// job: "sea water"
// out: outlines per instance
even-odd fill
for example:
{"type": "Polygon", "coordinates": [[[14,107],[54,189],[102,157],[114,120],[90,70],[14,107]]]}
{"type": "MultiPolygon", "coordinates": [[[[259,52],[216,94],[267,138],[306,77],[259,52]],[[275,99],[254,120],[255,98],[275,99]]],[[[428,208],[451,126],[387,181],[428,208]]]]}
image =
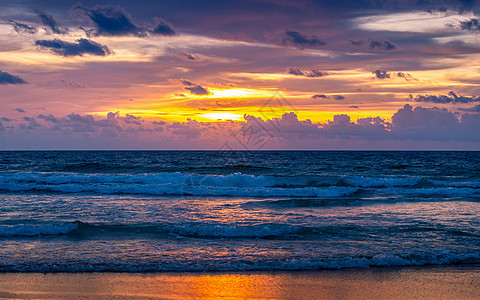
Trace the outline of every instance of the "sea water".
{"type": "Polygon", "coordinates": [[[480,152],[467,152],[255,151],[0,151],[0,271],[47,272],[119,271],[123,272],[190,271],[306,270],[422,265],[480,264],[480,152]]]}

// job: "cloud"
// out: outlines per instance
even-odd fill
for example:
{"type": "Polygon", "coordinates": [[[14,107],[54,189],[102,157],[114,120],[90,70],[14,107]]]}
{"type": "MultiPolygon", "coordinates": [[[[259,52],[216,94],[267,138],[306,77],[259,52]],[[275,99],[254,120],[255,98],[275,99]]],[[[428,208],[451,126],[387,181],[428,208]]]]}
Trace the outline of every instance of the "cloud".
{"type": "Polygon", "coordinates": [[[160,18],[155,18],[154,20],[156,24],[153,29],[152,32],[154,35],[171,36],[175,35],[176,33],[171,24],[168,23],[164,20],[160,18]]]}
{"type": "Polygon", "coordinates": [[[16,108],[12,110],[19,112],[20,113],[26,113],[26,111],[24,109],[20,108],[16,108]]]}
{"type": "Polygon", "coordinates": [[[397,77],[403,78],[407,81],[409,81],[413,80],[417,81],[417,79],[416,79],[410,74],[409,73],[397,72],[397,77]]]}
{"type": "Polygon", "coordinates": [[[460,110],[469,112],[480,113],[480,105],[475,105],[474,107],[468,108],[463,108],[463,109],[461,108],[460,110]]]}
{"type": "Polygon", "coordinates": [[[127,124],[142,125],[142,123],[145,121],[140,117],[138,117],[130,114],[126,114],[124,118],[123,119],[127,124]]]}
{"type": "Polygon", "coordinates": [[[392,132],[397,138],[406,139],[439,140],[454,140],[458,139],[460,135],[467,133],[454,113],[444,109],[416,107],[414,110],[411,105],[407,104],[402,108],[400,109],[392,116],[392,124],[393,122],[392,132]]]}
{"type": "Polygon", "coordinates": [[[391,50],[393,50],[397,48],[393,43],[387,40],[378,41],[376,40],[366,39],[368,40],[362,40],[356,41],[352,40],[348,40],[352,45],[357,46],[361,46],[368,45],[369,50],[370,49],[381,49],[386,51],[391,50]]]}
{"type": "Polygon", "coordinates": [[[461,21],[460,24],[460,28],[464,30],[473,31],[479,31],[480,29],[480,20],[476,18],[473,18],[467,21],[461,21]]]}
{"type": "Polygon", "coordinates": [[[365,42],[364,40],[356,41],[352,40],[348,40],[352,45],[357,46],[363,45],[365,42]]]}
{"type": "Polygon", "coordinates": [[[327,44],[325,42],[314,35],[310,35],[310,36],[302,34],[299,32],[290,30],[286,30],[282,37],[281,44],[285,46],[290,46],[295,47],[301,49],[307,49],[305,48],[315,49],[327,44]]]}
{"type": "MultiPolygon", "coordinates": [[[[159,120],[151,121],[129,114],[121,116],[119,112],[110,112],[104,118],[72,113],[62,117],[51,115],[24,116],[19,124],[11,123],[2,130],[11,133],[5,137],[17,137],[2,144],[14,149],[18,143],[28,137],[34,148],[49,145],[65,145],[70,148],[121,149],[134,149],[161,148],[180,149],[184,146],[194,146],[188,149],[217,149],[227,141],[232,142],[237,141],[237,145],[230,144],[235,149],[243,149],[241,143],[245,144],[250,149],[264,148],[291,149],[326,149],[337,148],[340,144],[347,149],[363,148],[374,149],[404,149],[403,145],[441,145],[440,142],[455,146],[466,145],[458,142],[468,143],[478,148],[480,144],[480,113],[467,113],[461,116],[444,109],[416,107],[407,104],[395,113],[390,123],[379,117],[359,118],[354,122],[348,114],[335,114],[333,119],[323,123],[314,123],[310,120],[300,120],[295,112],[285,112],[281,117],[265,120],[259,117],[245,115],[243,121],[230,121],[214,123],[204,122],[189,119],[185,122],[171,122],[159,120]],[[334,143],[344,141],[339,144],[334,143]]],[[[423,146],[413,147],[421,150],[423,146]]]]}
{"type": "Polygon", "coordinates": [[[454,104],[461,103],[467,103],[480,102],[480,97],[476,97],[462,96],[456,95],[453,91],[449,91],[448,95],[427,95],[423,96],[421,95],[417,95],[414,99],[410,94],[410,98],[414,101],[417,102],[428,102],[442,104],[446,104],[450,103],[454,104]]]}
{"type": "Polygon", "coordinates": [[[66,28],[61,28],[51,14],[45,12],[37,11],[38,16],[40,17],[43,25],[49,30],[54,33],[59,34],[64,34],[68,33],[68,29],[66,28]]]}
{"type": "Polygon", "coordinates": [[[39,119],[41,119],[51,123],[57,123],[58,121],[58,119],[54,116],[51,114],[47,116],[42,114],[41,114],[36,117],[39,119]]]}
{"type": "Polygon", "coordinates": [[[371,73],[375,75],[375,78],[380,79],[390,79],[396,77],[405,79],[406,81],[417,80],[411,74],[402,72],[391,72],[384,70],[376,70],[371,73]]]}
{"type": "Polygon", "coordinates": [[[78,5],[72,9],[82,11],[94,23],[95,29],[93,30],[86,30],[87,34],[91,34],[95,36],[120,36],[131,35],[143,37],[150,33],[154,35],[171,36],[176,34],[176,33],[172,26],[164,20],[160,18],[154,18],[153,22],[155,23],[153,29],[148,29],[135,24],[130,14],[122,8],[118,6],[106,5],[97,5],[92,8],[89,8],[82,5],[78,5]]]}
{"type": "Polygon", "coordinates": [[[321,98],[325,99],[329,97],[323,94],[315,94],[317,95],[313,95],[312,98],[314,99],[321,98]]]}
{"type": "Polygon", "coordinates": [[[107,46],[105,46],[93,41],[85,39],[79,39],[74,43],[63,41],[59,39],[52,40],[36,40],[35,45],[47,48],[53,52],[58,55],[65,56],[82,56],[86,54],[98,56],[104,56],[108,55],[112,53],[107,46]]]}
{"type": "Polygon", "coordinates": [[[24,129],[33,130],[41,126],[36,120],[34,117],[23,117],[23,120],[27,122],[26,124],[20,124],[20,128],[24,129]]]}
{"type": "Polygon", "coordinates": [[[287,73],[290,74],[298,76],[303,76],[304,74],[300,69],[292,67],[291,67],[287,69],[287,73]]]}
{"type": "Polygon", "coordinates": [[[31,26],[26,24],[17,22],[12,20],[7,21],[12,25],[14,29],[17,33],[21,33],[34,34],[37,32],[37,28],[35,26],[31,26]]]}
{"type": "Polygon", "coordinates": [[[194,60],[196,60],[195,56],[191,55],[193,54],[186,53],[182,53],[182,56],[186,58],[188,60],[196,61],[194,60]]]}
{"type": "Polygon", "coordinates": [[[314,78],[315,77],[322,77],[326,75],[328,75],[328,73],[315,70],[305,71],[301,71],[300,69],[293,67],[291,67],[287,69],[287,73],[290,74],[298,76],[302,76],[314,78]]]}
{"type": "Polygon", "coordinates": [[[90,9],[82,5],[78,5],[73,9],[82,10],[93,22],[96,28],[93,35],[100,36],[115,36],[130,35],[145,36],[145,30],[134,24],[130,15],[121,7],[108,5],[100,6],[102,5],[97,5],[90,9]]]}
{"type": "Polygon", "coordinates": [[[198,95],[209,95],[210,93],[207,88],[203,88],[203,87],[199,85],[196,85],[192,87],[185,87],[185,89],[190,91],[191,94],[198,95]]]}
{"type": "Polygon", "coordinates": [[[181,80],[182,84],[183,84],[187,86],[191,86],[195,85],[195,84],[187,80],[183,79],[181,80]]]}
{"type": "Polygon", "coordinates": [[[13,84],[27,84],[28,82],[19,77],[0,70],[0,85],[13,84]]]}
{"type": "Polygon", "coordinates": [[[392,43],[388,41],[384,40],[385,41],[379,41],[371,40],[369,46],[370,49],[381,49],[387,51],[396,49],[396,46],[392,43]]]}
{"type": "Polygon", "coordinates": [[[345,97],[341,95],[333,95],[333,98],[336,100],[341,100],[345,99],[345,97]]]}
{"type": "Polygon", "coordinates": [[[60,79],[59,82],[62,85],[67,87],[76,88],[86,88],[87,86],[85,84],[79,83],[73,80],[69,79],[70,80],[60,79]]]}
{"type": "Polygon", "coordinates": [[[374,74],[376,78],[381,79],[391,78],[390,77],[390,73],[385,70],[376,70],[371,73],[374,74]]]}

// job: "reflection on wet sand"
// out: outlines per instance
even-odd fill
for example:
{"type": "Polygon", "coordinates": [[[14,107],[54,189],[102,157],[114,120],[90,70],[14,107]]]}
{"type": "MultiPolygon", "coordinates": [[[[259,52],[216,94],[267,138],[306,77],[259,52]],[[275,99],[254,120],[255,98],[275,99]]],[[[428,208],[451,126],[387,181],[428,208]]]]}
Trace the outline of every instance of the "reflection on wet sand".
{"type": "Polygon", "coordinates": [[[50,298],[71,299],[79,298],[102,299],[127,299],[131,298],[142,299],[207,299],[212,298],[235,299],[259,298],[276,299],[358,299],[384,298],[393,299],[418,298],[426,299],[476,298],[480,297],[480,266],[450,266],[448,267],[430,267],[387,269],[347,270],[311,272],[232,273],[151,273],[147,274],[125,273],[6,273],[0,274],[0,298],[46,299],[50,298]]]}

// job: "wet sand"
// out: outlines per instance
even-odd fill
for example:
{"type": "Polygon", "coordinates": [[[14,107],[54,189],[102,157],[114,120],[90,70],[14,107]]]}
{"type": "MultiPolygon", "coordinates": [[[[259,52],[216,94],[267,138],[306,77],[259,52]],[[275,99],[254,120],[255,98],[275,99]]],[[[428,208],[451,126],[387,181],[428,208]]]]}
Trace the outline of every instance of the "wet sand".
{"type": "Polygon", "coordinates": [[[311,272],[266,272],[210,273],[49,273],[0,273],[0,298],[37,299],[191,299],[209,299],[213,298],[232,299],[401,299],[467,299],[480,298],[480,266],[457,266],[359,269],[355,270],[330,270],[311,272]]]}

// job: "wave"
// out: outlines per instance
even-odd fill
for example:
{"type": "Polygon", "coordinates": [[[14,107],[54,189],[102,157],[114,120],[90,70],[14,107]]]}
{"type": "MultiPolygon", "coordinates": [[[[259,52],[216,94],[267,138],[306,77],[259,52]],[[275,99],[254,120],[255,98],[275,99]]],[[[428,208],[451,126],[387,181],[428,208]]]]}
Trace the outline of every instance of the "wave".
{"type": "Polygon", "coordinates": [[[23,225],[0,225],[0,237],[27,237],[47,235],[62,235],[70,233],[78,229],[79,223],[66,223],[64,224],[38,225],[25,224],[23,225]]]}
{"type": "Polygon", "coordinates": [[[418,255],[413,253],[399,254],[389,253],[366,256],[320,257],[315,257],[291,259],[286,259],[271,257],[264,257],[258,258],[239,255],[233,258],[203,258],[198,257],[192,258],[147,260],[147,259],[140,260],[104,259],[94,258],[78,260],[69,259],[50,262],[30,260],[24,263],[18,262],[0,261],[0,272],[68,272],[72,273],[81,272],[197,272],[220,271],[301,271],[331,269],[367,268],[378,267],[394,267],[463,264],[480,264],[480,253],[461,253],[450,251],[438,251],[418,255]]]}
{"type": "Polygon", "coordinates": [[[243,225],[221,224],[196,223],[182,224],[165,223],[161,224],[93,224],[79,221],[69,223],[42,225],[34,225],[30,224],[20,225],[0,225],[0,237],[29,237],[51,235],[66,235],[74,233],[80,236],[87,235],[91,237],[108,235],[113,236],[131,235],[133,232],[137,235],[156,235],[159,237],[163,236],[167,238],[171,234],[183,237],[216,239],[229,238],[235,239],[240,238],[269,238],[271,239],[276,238],[287,239],[291,237],[300,237],[300,234],[305,234],[309,232],[314,232],[315,230],[299,225],[273,224],[243,225]]]}
{"type": "Polygon", "coordinates": [[[286,238],[292,235],[299,236],[299,234],[306,232],[308,229],[302,226],[274,224],[250,225],[209,224],[193,225],[168,225],[159,227],[166,232],[177,234],[182,236],[200,238],[281,238],[279,237],[286,238]]]}
{"type": "Polygon", "coordinates": [[[169,173],[134,175],[115,175],[81,174],[35,173],[2,173],[0,177],[0,190],[12,192],[37,191],[46,192],[79,193],[120,194],[133,194],[191,196],[201,196],[205,197],[226,196],[269,197],[338,197],[354,194],[359,189],[351,187],[300,187],[290,188],[276,187],[273,178],[265,176],[256,176],[237,173],[229,175],[192,175],[180,173],[169,173]]]}
{"type": "MultiPolygon", "coordinates": [[[[170,240],[174,240],[185,237],[203,239],[259,239],[282,240],[299,240],[310,239],[315,240],[334,239],[340,236],[345,237],[349,236],[356,237],[372,234],[376,235],[387,229],[381,228],[348,224],[312,224],[308,225],[277,223],[245,224],[239,223],[235,224],[221,223],[187,222],[188,223],[176,222],[123,224],[95,223],[90,223],[78,221],[53,224],[42,224],[0,225],[0,237],[7,238],[42,236],[53,235],[64,235],[75,234],[78,239],[87,238],[97,238],[129,236],[143,236],[149,238],[155,237],[170,240]]],[[[440,234],[447,234],[453,237],[480,237],[480,233],[473,231],[465,231],[457,229],[419,225],[392,225],[387,228],[393,235],[408,232],[430,232],[434,231],[440,234]]]]}
{"type": "Polygon", "coordinates": [[[244,197],[304,197],[323,198],[352,196],[362,191],[383,191],[387,193],[427,195],[462,196],[480,194],[480,181],[450,182],[419,177],[372,177],[350,176],[333,177],[309,176],[290,177],[280,176],[259,176],[237,173],[226,175],[211,175],[189,174],[177,172],[175,173],[139,174],[82,174],[60,173],[0,173],[0,190],[10,192],[25,192],[29,191],[63,193],[133,194],[184,196],[214,197],[221,196],[244,197]]]}

